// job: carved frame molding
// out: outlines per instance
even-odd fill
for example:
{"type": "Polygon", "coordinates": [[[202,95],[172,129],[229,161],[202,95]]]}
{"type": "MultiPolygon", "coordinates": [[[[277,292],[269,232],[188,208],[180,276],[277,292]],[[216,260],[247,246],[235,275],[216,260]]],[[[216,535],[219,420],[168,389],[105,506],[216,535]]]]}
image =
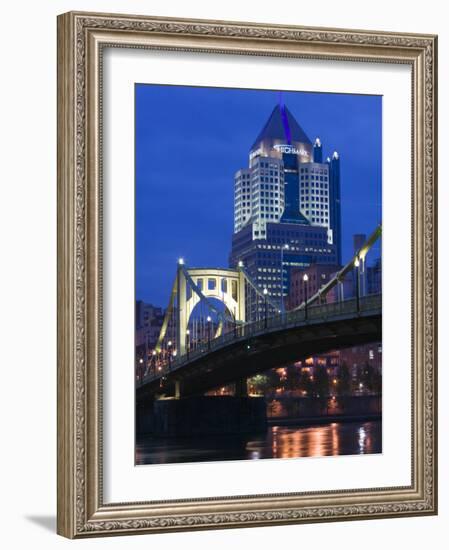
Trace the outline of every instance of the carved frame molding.
{"type": "Polygon", "coordinates": [[[436,295],[437,211],[436,176],[437,36],[229,22],[70,12],[58,17],[58,533],[71,538],[91,536],[188,530],[433,514],[437,513],[436,364],[436,333],[437,306],[436,295]],[[405,487],[230,497],[138,503],[103,504],[102,495],[102,252],[102,184],[101,129],[102,52],[104,47],[146,48],[213,53],[343,60],[363,62],[406,63],[412,67],[412,188],[413,248],[412,255],[413,305],[411,315],[413,320],[412,455],[413,485],[405,487]]]}

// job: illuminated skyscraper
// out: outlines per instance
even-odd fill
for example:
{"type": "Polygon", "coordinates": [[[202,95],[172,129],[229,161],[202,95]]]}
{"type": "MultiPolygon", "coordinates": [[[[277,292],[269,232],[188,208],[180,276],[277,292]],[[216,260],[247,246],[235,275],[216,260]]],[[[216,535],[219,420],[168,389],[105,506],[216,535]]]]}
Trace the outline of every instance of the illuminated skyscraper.
{"type": "Polygon", "coordinates": [[[338,263],[341,264],[341,239],[342,235],[341,222],[341,203],[340,180],[340,159],[339,154],[335,151],[332,156],[332,158],[328,158],[326,162],[329,168],[329,194],[330,198],[329,207],[329,221],[333,236],[333,242],[337,245],[338,259],[338,263]]]}
{"type": "Polygon", "coordinates": [[[285,105],[279,104],[273,110],[267,122],[251,147],[249,155],[249,167],[239,170],[235,176],[234,199],[234,232],[236,233],[248,224],[252,224],[254,240],[266,238],[266,223],[297,223],[302,225],[308,223],[314,226],[325,227],[328,232],[328,244],[336,243],[339,249],[341,237],[340,204],[340,177],[339,158],[336,152],[324,164],[321,140],[317,138],[313,146],[309,138],[285,105]]]}
{"type": "Polygon", "coordinates": [[[250,149],[248,168],[240,169],[235,175],[234,198],[234,232],[230,262],[233,267],[242,260],[248,272],[261,288],[267,288],[272,298],[278,300],[281,306],[289,287],[289,273],[291,267],[306,267],[312,263],[334,264],[341,263],[340,238],[340,187],[338,155],[329,162],[323,163],[322,143],[317,138],[314,145],[284,104],[278,104],[273,110],[269,118],[250,149]],[[338,168],[338,179],[332,172],[338,168]],[[334,204],[338,197],[338,210],[334,204]]]}
{"type": "Polygon", "coordinates": [[[300,208],[303,215],[309,220],[312,225],[324,227],[328,230],[328,241],[333,243],[333,234],[330,222],[330,199],[329,176],[329,165],[322,162],[322,147],[320,139],[316,138],[314,146],[313,161],[305,163],[300,167],[300,180],[299,184],[300,194],[300,208]]]}

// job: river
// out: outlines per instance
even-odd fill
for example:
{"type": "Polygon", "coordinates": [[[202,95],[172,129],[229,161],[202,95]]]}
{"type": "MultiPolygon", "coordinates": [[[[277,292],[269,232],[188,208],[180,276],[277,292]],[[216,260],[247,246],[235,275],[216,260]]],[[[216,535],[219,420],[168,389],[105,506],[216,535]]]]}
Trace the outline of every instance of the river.
{"type": "Polygon", "coordinates": [[[311,457],[382,453],[382,437],[381,420],[375,421],[333,422],[322,425],[270,425],[265,433],[253,435],[239,435],[203,436],[195,438],[162,438],[149,435],[139,437],[136,443],[136,464],[160,464],[190,462],[207,462],[211,461],[311,457]]]}

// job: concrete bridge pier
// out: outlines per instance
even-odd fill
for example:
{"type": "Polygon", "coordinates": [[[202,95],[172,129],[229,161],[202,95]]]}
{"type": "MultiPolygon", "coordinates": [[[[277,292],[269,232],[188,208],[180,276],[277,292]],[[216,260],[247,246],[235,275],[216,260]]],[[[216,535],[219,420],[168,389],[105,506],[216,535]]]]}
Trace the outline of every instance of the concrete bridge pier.
{"type": "Polygon", "coordinates": [[[181,381],[179,380],[175,380],[175,399],[180,399],[181,397],[181,381]]]}
{"type": "Polygon", "coordinates": [[[154,431],[154,399],[150,398],[145,399],[137,401],[136,406],[136,423],[135,427],[138,434],[150,433],[154,431]]]}
{"type": "Polygon", "coordinates": [[[170,385],[164,388],[164,396],[159,398],[146,394],[141,394],[136,403],[136,431],[140,434],[149,434],[161,437],[196,437],[204,435],[234,435],[264,432],[267,428],[267,405],[264,397],[249,397],[247,389],[247,378],[243,377],[235,383],[235,395],[217,396],[208,396],[200,394],[185,396],[182,379],[174,379],[170,385]]]}
{"type": "Polygon", "coordinates": [[[248,397],[248,393],[247,378],[245,377],[240,379],[235,382],[235,386],[234,395],[237,397],[248,397]]]}
{"type": "Polygon", "coordinates": [[[266,403],[264,397],[208,396],[196,396],[184,398],[155,400],[153,404],[151,433],[156,436],[167,437],[195,437],[205,435],[234,435],[250,433],[264,432],[267,428],[267,418],[266,403]]]}

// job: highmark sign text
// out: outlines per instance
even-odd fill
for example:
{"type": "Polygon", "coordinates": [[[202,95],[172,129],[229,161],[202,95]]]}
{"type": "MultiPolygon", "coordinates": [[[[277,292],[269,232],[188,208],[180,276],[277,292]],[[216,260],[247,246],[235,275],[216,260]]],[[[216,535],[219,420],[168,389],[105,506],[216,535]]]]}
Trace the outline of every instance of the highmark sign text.
{"type": "Polygon", "coordinates": [[[273,149],[277,151],[277,152],[289,154],[296,154],[302,156],[308,156],[309,153],[304,149],[302,148],[299,149],[289,144],[277,144],[273,146],[273,149]]]}

